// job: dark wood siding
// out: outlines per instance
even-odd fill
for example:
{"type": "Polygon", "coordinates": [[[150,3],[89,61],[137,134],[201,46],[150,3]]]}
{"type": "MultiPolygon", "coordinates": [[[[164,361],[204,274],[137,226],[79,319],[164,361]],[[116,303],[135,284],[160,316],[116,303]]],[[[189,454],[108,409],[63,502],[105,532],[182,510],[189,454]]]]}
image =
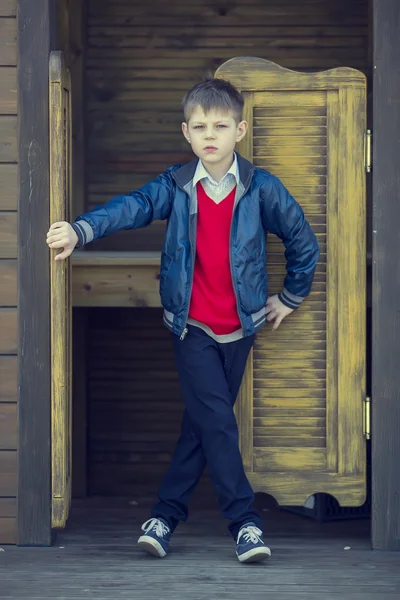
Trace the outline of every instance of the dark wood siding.
{"type": "Polygon", "coordinates": [[[398,68],[400,57],[400,44],[398,32],[400,21],[400,4],[395,0],[375,1],[374,44],[374,124],[375,128],[374,143],[373,224],[373,264],[372,397],[373,403],[372,428],[372,543],[375,550],[400,550],[400,477],[399,466],[400,440],[398,431],[400,419],[398,356],[400,352],[399,295],[400,283],[396,250],[399,243],[399,195],[400,177],[397,156],[400,131],[400,116],[397,105],[400,94],[400,76],[398,68]]]}
{"type": "MultiPolygon", "coordinates": [[[[113,195],[126,192],[147,182],[171,164],[190,159],[192,155],[180,129],[182,118],[181,99],[187,89],[207,76],[212,76],[218,66],[231,57],[243,55],[266,58],[288,68],[304,70],[321,70],[344,65],[368,71],[368,0],[240,0],[236,3],[174,0],[169,1],[151,0],[147,3],[127,0],[90,0],[87,27],[87,66],[88,180],[87,209],[103,203],[113,195]]],[[[96,243],[97,249],[156,250],[160,248],[164,227],[159,221],[145,230],[122,232],[96,243]]]]}
{"type": "Polygon", "coordinates": [[[17,439],[17,109],[16,38],[17,34],[16,19],[16,0],[0,0],[0,188],[1,192],[0,197],[0,543],[14,543],[16,538],[16,490],[17,480],[16,461],[17,439]]]}
{"type": "MultiPolygon", "coordinates": [[[[182,117],[180,101],[188,87],[213,74],[218,66],[233,56],[252,55],[272,60],[288,68],[310,71],[327,69],[343,65],[358,68],[369,75],[368,48],[368,0],[242,0],[236,3],[174,0],[170,2],[151,0],[147,3],[127,0],[90,0],[87,18],[86,78],[87,82],[87,209],[103,203],[114,195],[126,192],[145,183],[171,164],[191,159],[192,155],[180,131],[182,117]]],[[[89,327],[89,454],[90,492],[106,494],[153,494],[169,462],[180,424],[181,404],[168,333],[163,327],[159,309],[97,309],[91,312],[89,327]]],[[[164,228],[164,223],[156,223],[145,230],[121,232],[93,244],[96,249],[125,250],[160,250],[164,228]]]]}

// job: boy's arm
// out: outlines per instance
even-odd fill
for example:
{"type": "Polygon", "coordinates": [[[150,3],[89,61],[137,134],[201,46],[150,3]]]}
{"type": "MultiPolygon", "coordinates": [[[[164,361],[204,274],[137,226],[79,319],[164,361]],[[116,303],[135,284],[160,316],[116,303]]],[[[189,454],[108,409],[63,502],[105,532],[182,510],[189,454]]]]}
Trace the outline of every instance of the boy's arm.
{"type": "Polygon", "coordinates": [[[119,195],[111,199],[103,206],[97,207],[90,211],[81,215],[71,224],[78,237],[77,249],[87,243],[106,236],[121,229],[133,229],[145,227],[155,220],[163,220],[169,217],[172,205],[174,186],[171,173],[173,169],[169,169],[155,179],[137,190],[132,191],[127,195],[119,195]]]}
{"type": "Polygon", "coordinates": [[[264,229],[280,237],[285,245],[286,268],[287,272],[284,283],[284,288],[279,295],[280,301],[291,309],[297,309],[305,297],[310,293],[316,265],[320,255],[319,245],[316,237],[304,215],[303,210],[277,177],[273,176],[261,187],[261,212],[264,229]]]}

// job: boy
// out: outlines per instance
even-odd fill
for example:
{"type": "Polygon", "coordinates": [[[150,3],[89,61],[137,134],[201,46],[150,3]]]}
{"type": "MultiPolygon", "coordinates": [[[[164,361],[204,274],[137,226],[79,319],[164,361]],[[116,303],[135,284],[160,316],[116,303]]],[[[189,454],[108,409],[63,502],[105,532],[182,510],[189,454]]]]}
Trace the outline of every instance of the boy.
{"type": "Polygon", "coordinates": [[[268,558],[271,553],[263,542],[261,517],[253,507],[254,494],[244,472],[238,444],[238,430],[233,408],[256,331],[267,321],[272,322],[274,331],[286,316],[299,307],[304,297],[309,294],[319,253],[318,243],[300,207],[278,179],[263,169],[257,168],[234,152],[235,144],[245,137],[248,125],[242,118],[244,99],[231,84],[223,80],[211,79],[194,86],[183,99],[185,121],[182,125],[183,133],[197,158],[188,164],[172,166],[154,180],[138,190],[111,199],[105,206],[79,216],[72,225],[64,222],[52,224],[47,235],[49,248],[64,248],[55,260],[67,259],[74,248],[122,229],[145,227],[158,218],[168,220],[162,251],[160,275],[160,294],[164,312],[164,323],[171,332],[176,362],[185,405],[181,434],[176,446],[171,465],[161,484],[151,518],[142,525],[143,534],[137,542],[147,552],[162,558],[167,554],[170,536],[179,522],[188,519],[187,503],[207,464],[223,517],[230,519],[229,529],[236,542],[236,553],[240,562],[256,562],[268,558]],[[282,292],[267,299],[266,230],[280,236],[286,248],[287,274],[282,292]]]}

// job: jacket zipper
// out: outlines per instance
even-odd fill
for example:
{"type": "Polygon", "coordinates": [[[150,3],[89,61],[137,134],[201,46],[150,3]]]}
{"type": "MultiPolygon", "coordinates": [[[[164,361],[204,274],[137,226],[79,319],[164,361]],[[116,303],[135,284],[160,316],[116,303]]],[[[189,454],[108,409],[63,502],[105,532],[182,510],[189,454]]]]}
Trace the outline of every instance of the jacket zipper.
{"type": "MultiPolygon", "coordinates": [[[[180,341],[184,341],[184,340],[188,333],[187,323],[188,315],[190,307],[190,301],[192,293],[193,284],[194,278],[195,258],[196,254],[196,237],[193,244],[191,240],[191,250],[192,266],[191,264],[192,269],[190,286],[187,303],[187,308],[185,320],[185,326],[180,336],[180,341]]],[[[197,214],[196,212],[195,221],[195,226],[194,228],[196,232],[197,224],[197,214]]],[[[190,238],[190,232],[189,235],[190,238]]]]}
{"type": "MultiPolygon", "coordinates": [[[[236,209],[240,201],[245,195],[249,189],[254,171],[253,169],[247,185],[235,206],[233,211],[230,229],[229,249],[230,267],[231,276],[235,294],[239,319],[243,328],[243,323],[240,310],[239,297],[233,271],[232,260],[232,250],[231,246],[233,222],[236,209]]],[[[187,322],[190,305],[190,300],[192,292],[194,276],[196,240],[193,245],[191,241],[192,259],[192,270],[190,288],[188,299],[185,321],[185,326],[180,336],[180,341],[184,341],[188,333],[187,322]]],[[[197,227],[197,212],[196,214],[195,231],[197,227]]],[[[186,194],[190,197],[185,190],[181,188],[186,194]]]]}

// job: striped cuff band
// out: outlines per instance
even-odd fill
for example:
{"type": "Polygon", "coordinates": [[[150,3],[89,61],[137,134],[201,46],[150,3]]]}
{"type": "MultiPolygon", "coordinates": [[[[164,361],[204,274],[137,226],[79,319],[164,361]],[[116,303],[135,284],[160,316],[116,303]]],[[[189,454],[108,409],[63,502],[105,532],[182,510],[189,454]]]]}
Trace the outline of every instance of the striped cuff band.
{"type": "Polygon", "coordinates": [[[288,307],[292,309],[296,309],[299,308],[304,298],[300,296],[297,296],[291,293],[285,288],[284,287],[283,291],[278,294],[279,300],[288,307]]]}
{"type": "Polygon", "coordinates": [[[81,219],[71,224],[78,237],[78,242],[75,248],[79,248],[83,246],[93,240],[94,236],[92,228],[85,220],[81,219]]]}

